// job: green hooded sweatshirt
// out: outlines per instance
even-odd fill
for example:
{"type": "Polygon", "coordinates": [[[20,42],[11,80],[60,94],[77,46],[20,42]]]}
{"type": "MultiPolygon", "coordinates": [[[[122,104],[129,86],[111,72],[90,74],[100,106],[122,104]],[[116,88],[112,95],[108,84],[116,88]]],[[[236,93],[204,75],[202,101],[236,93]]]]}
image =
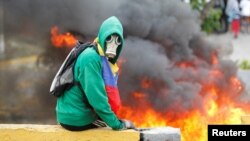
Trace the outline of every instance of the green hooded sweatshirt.
{"type": "MultiPolygon", "coordinates": [[[[108,102],[108,99],[103,78],[102,77],[102,63],[101,58],[97,51],[93,48],[88,48],[80,54],[76,62],[74,69],[74,77],[76,81],[79,81],[84,91],[89,103],[93,107],[91,108],[83,101],[84,97],[81,91],[78,86],[74,86],[69,90],[65,92],[62,96],[58,98],[56,107],[57,121],[64,124],[76,126],[82,126],[87,125],[95,121],[99,117],[110,127],[115,130],[123,129],[123,125],[111,109],[111,108],[108,102]]],[[[123,30],[122,26],[120,22],[116,17],[112,16],[104,21],[100,27],[98,35],[99,43],[105,53],[105,42],[106,38],[112,34],[117,34],[121,37],[122,41],[121,45],[118,47],[116,56],[113,60],[109,60],[113,63],[116,62],[119,56],[124,42],[123,35],[123,30]]]]}

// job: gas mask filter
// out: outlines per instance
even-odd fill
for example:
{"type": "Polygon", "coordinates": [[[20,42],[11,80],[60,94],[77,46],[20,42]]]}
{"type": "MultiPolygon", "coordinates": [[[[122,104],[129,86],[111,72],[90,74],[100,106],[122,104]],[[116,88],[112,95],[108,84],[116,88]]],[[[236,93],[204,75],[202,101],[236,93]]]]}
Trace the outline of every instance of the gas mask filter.
{"type": "Polygon", "coordinates": [[[121,40],[119,36],[117,35],[113,35],[115,34],[108,36],[106,40],[106,51],[105,53],[108,58],[114,58],[116,55],[117,49],[120,44],[121,46],[121,40]]]}

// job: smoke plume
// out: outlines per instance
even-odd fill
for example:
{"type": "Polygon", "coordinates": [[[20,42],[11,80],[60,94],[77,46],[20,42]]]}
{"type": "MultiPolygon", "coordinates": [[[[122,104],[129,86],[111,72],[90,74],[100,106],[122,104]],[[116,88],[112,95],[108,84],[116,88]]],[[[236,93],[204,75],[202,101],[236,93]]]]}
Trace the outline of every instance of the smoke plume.
{"type": "Polygon", "coordinates": [[[208,94],[202,94],[205,85],[213,84],[217,86],[221,89],[227,89],[231,77],[236,76],[237,68],[235,64],[229,60],[224,60],[218,53],[217,46],[211,44],[205,40],[203,34],[200,30],[200,26],[198,18],[189,6],[180,1],[172,0],[161,0],[153,1],[147,0],[142,3],[138,0],[131,0],[121,5],[117,10],[116,14],[121,20],[124,26],[125,32],[128,37],[124,48],[123,55],[126,60],[122,68],[122,75],[120,81],[120,86],[123,98],[126,104],[135,106],[140,105],[133,96],[134,92],[142,92],[153,107],[157,110],[163,112],[174,109],[179,112],[182,110],[187,110],[196,107],[201,107],[202,101],[208,94]],[[212,70],[218,70],[224,72],[224,76],[220,78],[209,77],[212,70]],[[142,86],[142,81],[146,79],[152,85],[146,88],[142,86]],[[218,62],[215,64],[213,57],[216,57],[218,62]],[[181,67],[182,62],[186,64],[186,67],[181,67]]]}
{"type": "MultiPolygon", "coordinates": [[[[214,84],[223,89],[231,89],[229,82],[231,76],[236,76],[237,68],[235,64],[231,61],[222,59],[223,56],[219,56],[217,46],[212,45],[204,39],[203,33],[201,32],[199,19],[190,6],[178,0],[119,0],[110,0],[106,1],[98,0],[73,0],[69,1],[65,0],[23,0],[21,1],[13,0],[4,1],[5,33],[8,35],[29,35],[33,40],[48,38],[49,42],[49,31],[52,26],[57,25],[63,31],[75,31],[80,33],[85,36],[93,37],[97,36],[100,24],[108,17],[114,15],[120,19],[124,27],[125,43],[121,56],[125,61],[122,65],[122,72],[119,79],[119,87],[123,103],[127,105],[135,106],[139,104],[134,97],[133,93],[138,91],[143,93],[148,101],[152,105],[154,109],[164,112],[168,110],[176,109],[176,111],[185,110],[201,105],[201,99],[209,94],[201,94],[204,84],[214,84]],[[223,77],[211,77],[211,70],[217,70],[224,73],[223,77]],[[141,86],[144,81],[151,85],[148,86],[141,86]],[[215,62],[213,55],[217,58],[215,62]]],[[[47,80],[49,85],[53,75],[49,75],[47,80]]],[[[37,90],[45,89],[49,90],[48,85],[37,90]]]]}

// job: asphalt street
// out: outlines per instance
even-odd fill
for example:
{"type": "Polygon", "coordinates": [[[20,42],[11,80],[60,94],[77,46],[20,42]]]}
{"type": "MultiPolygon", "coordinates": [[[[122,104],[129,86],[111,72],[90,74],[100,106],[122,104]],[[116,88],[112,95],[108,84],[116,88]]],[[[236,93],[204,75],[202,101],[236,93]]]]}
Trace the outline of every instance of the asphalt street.
{"type": "Polygon", "coordinates": [[[239,38],[234,38],[230,32],[223,34],[214,34],[208,35],[208,38],[212,43],[217,44],[221,51],[221,53],[223,53],[225,57],[234,61],[241,61],[246,60],[250,62],[250,34],[246,34],[240,33],[241,34],[237,37],[239,38]]]}

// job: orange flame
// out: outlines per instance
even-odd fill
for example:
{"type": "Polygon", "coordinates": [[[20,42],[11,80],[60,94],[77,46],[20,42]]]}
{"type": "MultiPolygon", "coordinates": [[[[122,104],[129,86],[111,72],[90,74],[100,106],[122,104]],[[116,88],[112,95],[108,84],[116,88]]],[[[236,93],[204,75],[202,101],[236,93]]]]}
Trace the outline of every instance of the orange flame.
{"type": "MultiPolygon", "coordinates": [[[[241,124],[241,116],[246,115],[250,113],[250,103],[244,103],[238,99],[244,88],[240,80],[236,76],[231,76],[227,82],[228,86],[224,88],[221,87],[208,81],[203,83],[201,90],[198,95],[201,97],[201,101],[200,107],[195,107],[191,108],[187,111],[176,112],[174,108],[179,106],[176,103],[171,110],[161,111],[154,109],[153,107],[147,99],[148,94],[143,93],[138,91],[132,93],[132,95],[136,103],[139,103],[136,108],[131,106],[125,103],[119,112],[118,117],[129,119],[134,122],[136,126],[140,128],[147,127],[158,127],[169,126],[176,127],[181,129],[181,135],[182,141],[207,141],[207,128],[208,124],[241,124]]],[[[224,79],[225,76],[223,72],[215,67],[209,73],[208,79],[224,79]]],[[[145,89],[153,87],[153,83],[148,78],[143,78],[141,81],[141,88],[145,89]]],[[[184,69],[191,66],[196,67],[189,63],[185,62],[177,65],[178,68],[184,69]]],[[[214,53],[211,57],[212,61],[212,64],[217,65],[219,63],[216,55],[214,53]]]]}
{"type": "Polygon", "coordinates": [[[212,64],[215,64],[213,65],[218,64],[219,60],[218,62],[217,53],[215,52],[213,52],[211,56],[211,60],[212,64]]]}
{"type": "MultiPolygon", "coordinates": [[[[118,67],[121,68],[122,67],[123,63],[127,62],[126,61],[126,59],[121,57],[120,57],[118,61],[117,62],[118,67]]],[[[119,69],[119,74],[123,73],[122,72],[122,71],[123,70],[119,69]]]]}
{"type": "Polygon", "coordinates": [[[141,83],[141,87],[145,89],[149,88],[152,84],[151,85],[151,81],[147,78],[143,78],[145,79],[142,79],[141,83]]]}
{"type": "Polygon", "coordinates": [[[55,26],[51,28],[51,40],[52,44],[56,47],[66,47],[64,46],[69,47],[74,47],[76,43],[77,39],[72,34],[68,32],[64,34],[59,34],[59,30],[57,26],[55,26]]]}
{"type": "Polygon", "coordinates": [[[193,69],[194,65],[192,62],[185,61],[187,62],[184,61],[182,62],[176,64],[176,65],[181,68],[185,68],[192,67],[193,69]]]}

